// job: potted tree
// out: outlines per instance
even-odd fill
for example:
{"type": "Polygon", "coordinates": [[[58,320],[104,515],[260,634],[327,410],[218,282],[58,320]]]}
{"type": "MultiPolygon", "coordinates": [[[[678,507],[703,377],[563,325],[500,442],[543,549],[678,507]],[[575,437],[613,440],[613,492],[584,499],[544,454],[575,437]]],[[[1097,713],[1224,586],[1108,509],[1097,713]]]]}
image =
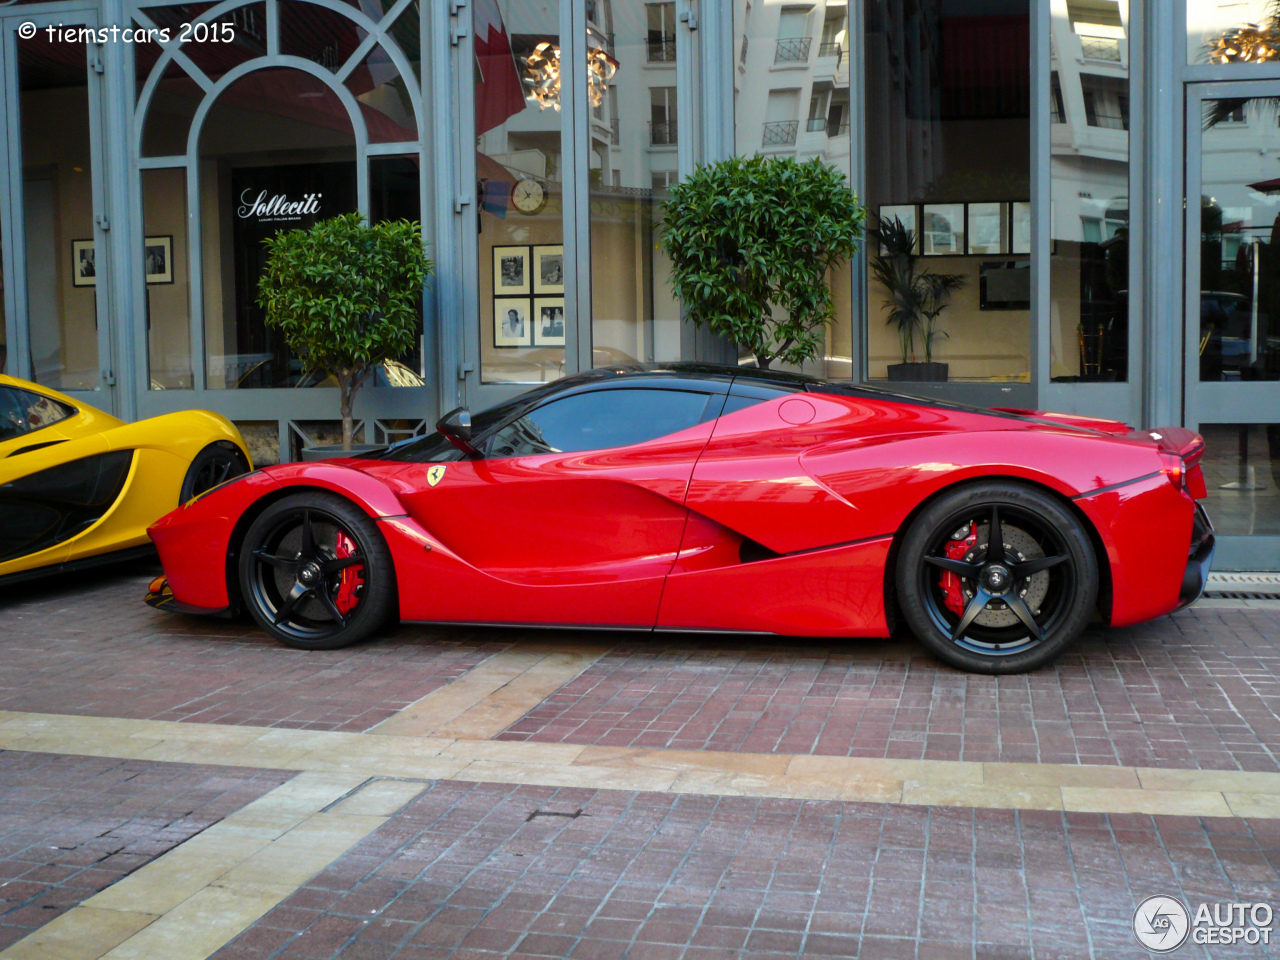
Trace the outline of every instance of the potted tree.
{"type": "Polygon", "coordinates": [[[750,349],[762,369],[777,360],[796,365],[817,356],[823,345],[825,328],[834,315],[827,275],[834,264],[853,255],[863,234],[865,214],[841,172],[816,158],[801,164],[790,158],[735,157],[696,169],[693,175],[671,188],[659,243],[671,260],[671,284],[693,322],[750,349]]]}
{"type": "Polygon", "coordinates": [[[357,392],[376,367],[405,355],[414,347],[422,289],[434,266],[425,254],[419,224],[402,220],[366,225],[361,215],[354,213],[319,221],[309,228],[283,231],[264,241],[268,254],[259,292],[267,323],[280,329],[291,350],[302,360],[307,372],[331,376],[338,382],[342,430],[342,447],[306,448],[310,459],[341,455],[357,449],[376,449],[376,445],[362,444],[353,449],[353,403],[357,392]]]}
{"type": "Polygon", "coordinates": [[[965,279],[962,275],[934,273],[920,266],[921,257],[916,253],[916,234],[896,218],[881,222],[876,233],[882,252],[871,261],[872,273],[889,295],[883,306],[887,313],[886,323],[896,328],[900,343],[902,363],[888,365],[888,378],[892,381],[947,381],[949,373],[949,364],[933,362],[933,348],[938,337],[947,338],[947,333],[938,328],[939,316],[950,300],[951,294],[963,287],[965,279]],[[923,362],[916,362],[917,337],[923,352],[923,362]]]}

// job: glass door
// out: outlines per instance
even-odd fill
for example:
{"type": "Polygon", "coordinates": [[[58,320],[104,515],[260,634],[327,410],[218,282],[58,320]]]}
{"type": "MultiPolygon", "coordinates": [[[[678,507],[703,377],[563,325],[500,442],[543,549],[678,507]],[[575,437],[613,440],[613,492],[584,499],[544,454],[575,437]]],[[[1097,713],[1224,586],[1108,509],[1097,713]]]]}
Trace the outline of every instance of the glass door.
{"type": "Polygon", "coordinates": [[[107,245],[109,224],[103,206],[99,78],[101,70],[100,48],[90,41],[98,20],[92,10],[66,13],[10,16],[2,19],[5,78],[5,120],[8,130],[6,219],[2,226],[3,237],[9,244],[16,338],[8,347],[8,371],[70,395],[109,412],[115,408],[107,284],[111,277],[107,245]]]}
{"type": "Polygon", "coordinates": [[[1280,81],[1250,81],[1189,86],[1187,117],[1187,279],[1185,420],[1207,438],[1204,468],[1209,495],[1206,505],[1221,539],[1215,567],[1224,570],[1280,570],[1280,121],[1280,81]]]}

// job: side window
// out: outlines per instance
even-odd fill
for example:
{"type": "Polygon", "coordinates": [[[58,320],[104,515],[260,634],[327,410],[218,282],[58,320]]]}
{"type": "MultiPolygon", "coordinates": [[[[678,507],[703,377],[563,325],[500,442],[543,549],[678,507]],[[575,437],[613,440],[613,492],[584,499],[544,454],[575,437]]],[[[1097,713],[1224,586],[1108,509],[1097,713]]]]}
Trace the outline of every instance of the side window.
{"type": "Polygon", "coordinates": [[[492,459],[560,452],[564,453],[629,446],[681,431],[699,424],[710,396],[700,392],[654,389],[612,389],[574,395],[545,404],[499,430],[488,442],[485,454],[492,459]]]}
{"type": "Polygon", "coordinates": [[[0,442],[46,427],[70,416],[76,411],[66,405],[41,395],[15,388],[0,387],[0,442]]]}

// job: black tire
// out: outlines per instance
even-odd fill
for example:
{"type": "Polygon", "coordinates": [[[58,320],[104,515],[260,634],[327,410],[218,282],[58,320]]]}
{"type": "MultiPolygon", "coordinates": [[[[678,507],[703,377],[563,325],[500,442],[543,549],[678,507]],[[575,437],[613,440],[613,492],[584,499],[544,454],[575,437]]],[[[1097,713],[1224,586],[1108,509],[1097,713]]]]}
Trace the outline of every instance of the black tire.
{"type": "Polygon", "coordinates": [[[1087,530],[1068,508],[1048,494],[1013,481],[965,485],[938,497],[915,518],[900,546],[894,580],[903,615],[916,636],[943,661],[962,670],[989,674],[1010,674],[1031,671],[1054,660],[1086,628],[1097,604],[1099,575],[1097,561],[1087,530]],[[993,523],[999,526],[1001,547],[993,552],[988,544],[993,523]]]}
{"type": "Polygon", "coordinates": [[[218,441],[207,446],[197,454],[186,472],[180,494],[179,503],[185,505],[190,499],[249,471],[249,464],[243,453],[235,444],[228,441],[218,441]]]}
{"type": "Polygon", "coordinates": [[[292,494],[268,506],[246,531],[237,566],[243,603],[257,622],[276,639],[299,649],[332,650],[364,640],[383,626],[395,610],[395,578],[392,557],[374,521],[352,503],[337,495],[318,492],[292,494]]]}

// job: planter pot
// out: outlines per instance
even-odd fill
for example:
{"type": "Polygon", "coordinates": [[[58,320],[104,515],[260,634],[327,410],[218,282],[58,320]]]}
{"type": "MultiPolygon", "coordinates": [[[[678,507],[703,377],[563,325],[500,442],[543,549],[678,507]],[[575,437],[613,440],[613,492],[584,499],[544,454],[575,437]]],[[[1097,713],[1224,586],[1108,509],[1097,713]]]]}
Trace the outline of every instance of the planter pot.
{"type": "Polygon", "coordinates": [[[344,451],[341,444],[309,446],[302,448],[301,454],[303,462],[312,462],[338,458],[357,456],[385,449],[385,445],[367,444],[357,444],[353,443],[351,451],[344,451]]]}
{"type": "Polygon", "coordinates": [[[946,363],[930,362],[932,363],[908,363],[892,364],[888,366],[888,377],[889,381],[944,382],[948,380],[950,366],[946,363]]]}

